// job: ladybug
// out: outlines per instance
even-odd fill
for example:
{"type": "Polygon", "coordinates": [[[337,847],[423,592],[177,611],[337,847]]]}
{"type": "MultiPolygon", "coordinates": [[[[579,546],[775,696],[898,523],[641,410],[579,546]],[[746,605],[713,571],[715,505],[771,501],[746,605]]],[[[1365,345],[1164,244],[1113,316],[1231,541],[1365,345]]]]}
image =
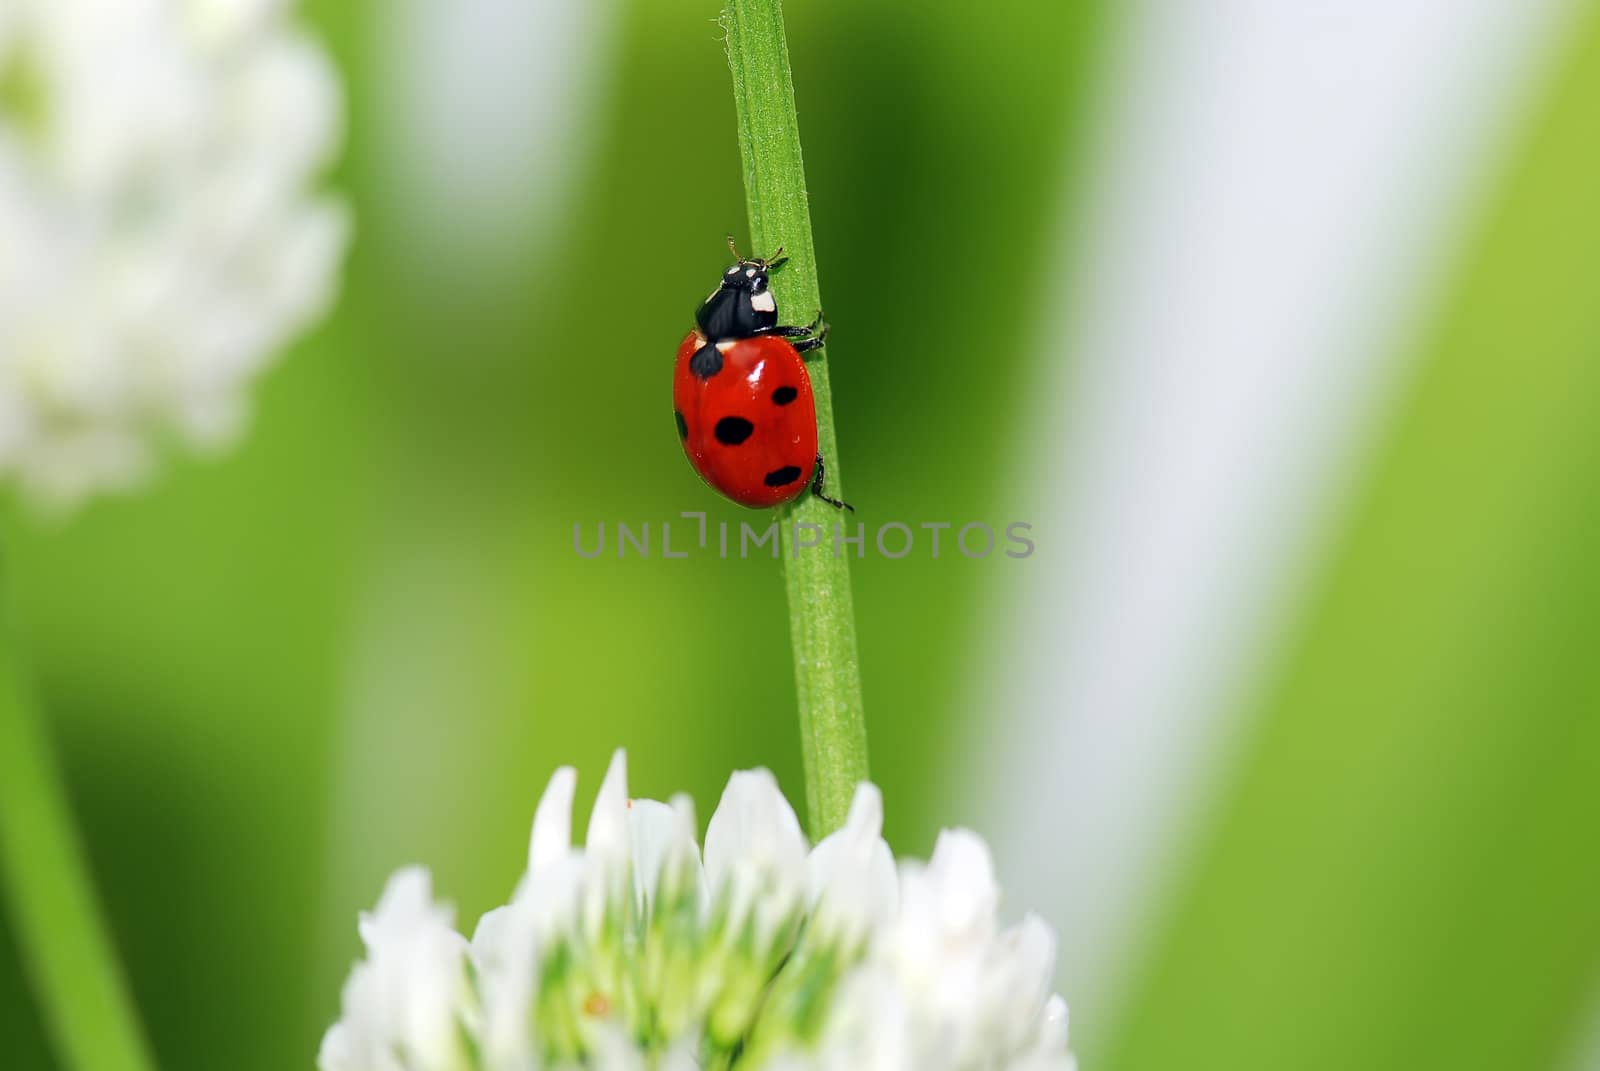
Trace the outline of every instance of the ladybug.
{"type": "Polygon", "coordinates": [[[781,248],[768,258],[740,258],[730,235],[728,244],[735,261],[696,313],[696,327],[684,338],[677,352],[673,396],[677,430],[689,462],[707,484],[736,503],[752,508],[775,507],[808,492],[840,510],[854,508],[823,493],[825,465],[818,451],[818,433],[810,378],[801,354],[822,347],[828,330],[820,315],[808,326],[779,326],[776,302],[769,286],[769,275],[787,261],[781,248]]]}

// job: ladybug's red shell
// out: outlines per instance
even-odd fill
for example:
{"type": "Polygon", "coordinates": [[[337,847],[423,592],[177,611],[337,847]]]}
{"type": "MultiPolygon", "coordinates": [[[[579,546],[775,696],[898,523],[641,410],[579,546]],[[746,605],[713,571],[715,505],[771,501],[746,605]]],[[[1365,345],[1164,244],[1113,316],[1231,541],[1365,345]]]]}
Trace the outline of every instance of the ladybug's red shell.
{"type": "Polygon", "coordinates": [[[804,360],[792,344],[780,337],[762,335],[719,343],[723,367],[705,379],[690,369],[690,360],[706,339],[699,331],[691,331],[677,351],[673,394],[679,433],[691,465],[710,486],[741,505],[756,508],[775,506],[796,497],[808,488],[816,463],[818,439],[812,390],[804,360]]]}

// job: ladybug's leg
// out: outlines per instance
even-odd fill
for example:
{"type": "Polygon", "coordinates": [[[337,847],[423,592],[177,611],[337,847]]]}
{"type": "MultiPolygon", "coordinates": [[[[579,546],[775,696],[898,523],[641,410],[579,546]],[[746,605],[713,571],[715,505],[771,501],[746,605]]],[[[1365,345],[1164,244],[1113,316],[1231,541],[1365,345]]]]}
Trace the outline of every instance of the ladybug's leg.
{"type": "Polygon", "coordinates": [[[769,332],[780,337],[802,340],[795,343],[795,348],[802,353],[822,346],[829,330],[829,326],[823,319],[820,309],[812,324],[804,326],[776,326],[769,332]]]}
{"type": "Polygon", "coordinates": [[[825,468],[822,456],[820,454],[816,456],[814,477],[810,489],[812,495],[831,505],[836,509],[845,509],[854,512],[854,507],[848,503],[831,497],[824,493],[825,468]]]}
{"type": "Polygon", "coordinates": [[[817,334],[820,328],[823,334],[827,331],[822,311],[819,309],[814,319],[810,324],[803,326],[777,326],[771,329],[771,333],[784,337],[802,337],[817,334]]]}
{"type": "Polygon", "coordinates": [[[821,333],[812,337],[802,339],[794,344],[797,351],[803,353],[820,348],[824,345],[827,332],[826,325],[821,333]]]}

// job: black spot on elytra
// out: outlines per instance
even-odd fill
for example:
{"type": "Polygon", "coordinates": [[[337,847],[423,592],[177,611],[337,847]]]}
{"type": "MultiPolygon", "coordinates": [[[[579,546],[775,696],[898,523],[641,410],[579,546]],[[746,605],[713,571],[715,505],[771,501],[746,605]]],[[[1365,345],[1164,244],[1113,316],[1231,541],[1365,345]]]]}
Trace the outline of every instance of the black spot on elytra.
{"type": "Polygon", "coordinates": [[[685,418],[681,412],[675,409],[674,415],[680,439],[686,439],[688,434],[688,430],[685,418]]]}
{"type": "Polygon", "coordinates": [[[690,371],[696,376],[702,379],[708,379],[720,371],[723,366],[723,357],[721,351],[714,345],[708,342],[700,347],[692,356],[689,363],[690,371]]]}
{"type": "Polygon", "coordinates": [[[771,487],[781,487],[797,481],[801,475],[800,467],[789,465],[772,471],[766,474],[764,478],[765,485],[771,487]]]}
{"type": "Polygon", "coordinates": [[[793,386],[782,386],[773,391],[772,400],[776,405],[782,406],[787,405],[794,401],[797,397],[798,392],[793,386]]]}
{"type": "Polygon", "coordinates": [[[745,418],[731,416],[720,419],[715,426],[714,431],[715,438],[724,445],[733,446],[741,444],[753,433],[754,425],[745,418]]]}

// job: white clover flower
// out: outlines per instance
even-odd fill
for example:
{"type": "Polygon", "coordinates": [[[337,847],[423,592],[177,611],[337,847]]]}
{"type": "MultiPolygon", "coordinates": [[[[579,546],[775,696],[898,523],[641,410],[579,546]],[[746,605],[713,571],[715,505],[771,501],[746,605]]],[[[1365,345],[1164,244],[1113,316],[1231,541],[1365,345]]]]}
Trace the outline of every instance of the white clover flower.
{"type": "Polygon", "coordinates": [[[34,499],[65,507],[100,489],[131,486],[148,472],[155,443],[172,436],[203,448],[222,445],[239,429],[245,411],[244,388],[273,354],[325,310],[349,230],[342,205],[309,189],[339,142],[341,121],[338,82],[324,53],[286,21],[284,0],[6,0],[0,4],[0,480],[16,480],[34,499]]]}
{"type": "Polygon", "coordinates": [[[943,833],[929,862],[895,864],[881,834],[882,798],[870,783],[859,787],[846,826],[811,849],[771,774],[762,769],[734,774],[709,825],[701,860],[692,805],[682,796],[668,804],[627,798],[624,755],[618,752],[604,778],[582,848],[569,843],[576,774],[568,767],[555,773],[536,811],[526,871],[509,904],[484,915],[470,944],[452,929],[453,912],[433,903],[425,870],[399,871],[360,930],[368,953],[344,986],[343,1017],[326,1035],[319,1058],[321,1071],[540,1071],[581,1067],[615,1071],[726,1069],[917,1071],[1071,1071],[1065,1003],[1049,993],[1056,945],[1051,929],[1034,916],[1007,930],[998,925],[999,891],[984,841],[967,830],[943,833]]]}

